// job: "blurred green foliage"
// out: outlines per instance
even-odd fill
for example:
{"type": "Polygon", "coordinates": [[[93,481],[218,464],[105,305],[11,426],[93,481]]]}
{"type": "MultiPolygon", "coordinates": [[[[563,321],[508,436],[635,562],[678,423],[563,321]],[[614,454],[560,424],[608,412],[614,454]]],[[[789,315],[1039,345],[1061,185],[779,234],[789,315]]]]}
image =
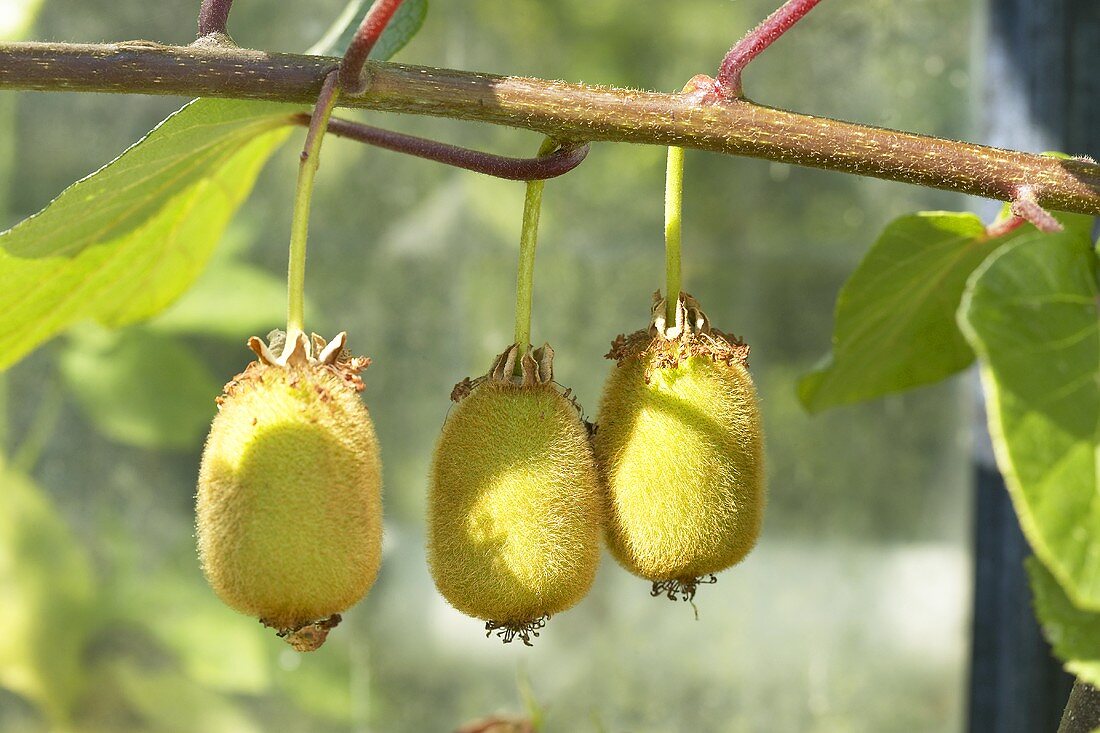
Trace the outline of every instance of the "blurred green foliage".
{"type": "MultiPolygon", "coordinates": [[[[243,339],[282,325],[280,294],[297,158],[293,144],[276,153],[196,288],[141,328],[100,335],[87,326],[38,350],[7,374],[5,451],[28,470],[0,476],[0,610],[7,638],[0,646],[0,731],[419,731],[452,729],[465,720],[495,713],[538,714],[547,731],[960,731],[967,595],[967,398],[958,384],[948,384],[808,419],[797,404],[794,381],[827,350],[835,293],[886,222],[910,210],[961,207],[953,195],[873,180],[688,151],[683,276],[717,326],[748,339],[769,437],[770,504],[760,548],[698,597],[699,612],[648,597],[648,586],[605,560],[592,593],[578,608],[553,619],[534,649],[503,647],[439,599],[424,568],[422,524],[428,460],[455,381],[484,371],[511,337],[515,261],[523,187],[331,139],[322,154],[307,276],[308,328],[327,334],[348,329],[353,348],[374,358],[364,395],[379,431],[385,468],[386,547],[379,583],[317,654],[299,656],[255,623],[222,606],[202,580],[193,549],[193,492],[201,441],[200,414],[211,414],[217,387],[250,360],[243,339]],[[27,436],[60,384],[66,395],[40,450],[20,450],[27,436]]],[[[630,0],[436,0],[421,32],[397,58],[416,63],[672,90],[695,73],[712,70],[731,41],[775,7],[771,0],[690,0],[641,12],[630,0]]],[[[644,326],[651,292],[661,285],[662,149],[600,144],[578,170],[547,185],[535,284],[533,337],[555,345],[557,377],[592,411],[609,364],[600,358],[614,335],[644,326]]],[[[950,0],[863,1],[821,6],[747,71],[748,95],[767,104],[952,137],[975,137],[969,123],[971,5],[950,0]]],[[[15,182],[6,205],[9,225],[38,210],[72,181],[101,166],[181,104],[182,100],[74,94],[7,94],[19,105],[0,138],[20,141],[0,161],[15,182]]],[[[189,43],[195,6],[99,0],[46,0],[32,37],[55,40],[144,38],[189,43]]],[[[239,44],[295,51],[324,34],[344,0],[238,0],[229,27],[239,44]]],[[[510,154],[530,155],[540,142],[534,134],[427,118],[341,112],[380,125],[510,154]]]]}
{"type": "Polygon", "coordinates": [[[0,607],[0,624],[5,631],[0,642],[0,683],[34,701],[51,721],[60,724],[69,722],[72,707],[86,681],[81,661],[88,627],[94,619],[96,607],[89,559],[41,490],[28,478],[13,471],[4,471],[0,476],[3,486],[0,508],[0,596],[6,600],[0,607]]]}

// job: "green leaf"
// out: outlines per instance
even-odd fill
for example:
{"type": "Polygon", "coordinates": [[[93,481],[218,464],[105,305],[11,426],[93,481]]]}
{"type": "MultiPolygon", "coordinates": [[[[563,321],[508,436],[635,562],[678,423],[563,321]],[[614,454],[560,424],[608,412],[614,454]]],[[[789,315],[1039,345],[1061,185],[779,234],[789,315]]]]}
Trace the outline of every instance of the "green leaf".
{"type": "Polygon", "coordinates": [[[842,289],[837,300],[832,356],[826,363],[799,380],[798,392],[803,405],[813,413],[833,406],[865,400],[939,380],[968,366],[974,354],[957,328],[955,314],[969,274],[1006,238],[986,239],[984,223],[975,215],[967,213],[925,212],[901,217],[889,224],[842,289]]]}
{"type": "MultiPolygon", "coordinates": [[[[390,59],[413,38],[423,25],[428,9],[428,0],[405,0],[391,19],[380,38],[371,51],[370,58],[382,61],[390,59]]],[[[371,0],[350,0],[341,14],[325,34],[307,53],[317,55],[342,55],[351,41],[364,15],[371,5],[371,0]]]]}
{"type": "Polygon", "coordinates": [[[302,109],[293,105],[206,99],[189,103],[111,163],[65,190],[41,212],[0,235],[0,370],[74,322],[91,318],[109,326],[120,326],[150,317],[175,300],[198,277],[234,212],[248,194],[262,165],[290,130],[284,129],[289,115],[302,109]]]}
{"type": "Polygon", "coordinates": [[[32,700],[56,723],[64,723],[80,691],[83,678],[83,650],[94,619],[95,598],[92,572],[88,558],[45,493],[26,476],[0,467],[0,645],[0,686],[7,687],[32,700]]]}
{"type": "Polygon", "coordinates": [[[1096,257],[1089,242],[1071,232],[1023,237],[998,252],[973,274],[959,309],[959,321],[964,334],[979,356],[991,434],[999,468],[1003,473],[1023,529],[1033,549],[1066,590],[1076,606],[1100,611],[1100,477],[1097,457],[1100,450],[1100,326],[1097,302],[1096,257]]]}
{"type": "MultiPolygon", "coordinates": [[[[303,109],[298,106],[244,101],[200,99],[186,105],[113,162],[67,189],[44,210],[0,235],[0,273],[4,273],[0,297],[0,369],[4,369],[72,323],[91,318],[111,327],[146,319],[165,308],[184,292],[201,272],[233,213],[250,191],[260,168],[286,135],[290,115],[303,109]]],[[[388,58],[412,38],[425,21],[427,0],[410,0],[401,6],[371,54],[375,58],[388,58]]],[[[341,30],[352,35],[366,0],[354,0],[348,7],[345,19],[329,42],[340,43],[341,30]]]]}
{"type": "Polygon", "coordinates": [[[1096,221],[1096,217],[1081,214],[1061,212],[1052,212],[1065,228],[1066,232],[1086,241],[1092,241],[1092,233],[1093,227],[1096,221]]]}
{"type": "Polygon", "coordinates": [[[1035,610],[1046,637],[1059,659],[1063,661],[1066,670],[1095,686],[1100,686],[1100,613],[1082,610],[1073,604],[1055,578],[1036,558],[1032,557],[1025,561],[1034,597],[1035,610]]]}
{"type": "Polygon", "coordinates": [[[123,443],[145,448],[191,450],[201,440],[215,414],[215,399],[223,386],[190,350],[172,338],[133,328],[115,334],[93,326],[77,332],[61,356],[60,369],[67,387],[91,421],[104,435],[123,443]]]}

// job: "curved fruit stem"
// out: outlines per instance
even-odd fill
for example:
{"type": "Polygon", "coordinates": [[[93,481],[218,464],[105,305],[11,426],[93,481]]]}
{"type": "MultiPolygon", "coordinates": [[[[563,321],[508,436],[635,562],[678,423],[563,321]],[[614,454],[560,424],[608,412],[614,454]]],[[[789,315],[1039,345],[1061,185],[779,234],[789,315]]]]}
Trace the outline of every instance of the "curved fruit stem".
{"type": "MultiPolygon", "coordinates": [[[[590,150],[586,143],[564,144],[550,154],[541,157],[521,158],[508,157],[465,148],[434,140],[409,135],[332,117],[328,123],[327,134],[349,139],[396,152],[507,180],[527,181],[548,179],[569,173],[583,161],[590,150]]],[[[294,124],[309,125],[312,117],[307,113],[300,113],[291,117],[294,124]]]]}
{"type": "Polygon", "coordinates": [[[304,285],[306,253],[311,201],[315,176],[319,165],[319,155],[325,129],[339,95],[336,86],[338,75],[334,70],[326,78],[316,104],[301,156],[292,215],[288,279],[287,343],[294,343],[294,334],[303,332],[304,322],[304,285]]]}
{"type": "MultiPolygon", "coordinates": [[[[532,299],[534,262],[542,200],[545,180],[532,180],[527,182],[521,231],[519,261],[517,279],[515,319],[515,342],[518,346],[521,355],[526,353],[530,345],[532,299]]],[[[560,144],[548,137],[539,148],[538,157],[548,155],[558,148],[560,144]]]]}
{"type": "Polygon", "coordinates": [[[681,261],[683,180],[684,168],[684,148],[669,146],[667,155],[665,201],[666,306],[666,323],[674,323],[676,319],[676,310],[681,290],[681,261]]]}

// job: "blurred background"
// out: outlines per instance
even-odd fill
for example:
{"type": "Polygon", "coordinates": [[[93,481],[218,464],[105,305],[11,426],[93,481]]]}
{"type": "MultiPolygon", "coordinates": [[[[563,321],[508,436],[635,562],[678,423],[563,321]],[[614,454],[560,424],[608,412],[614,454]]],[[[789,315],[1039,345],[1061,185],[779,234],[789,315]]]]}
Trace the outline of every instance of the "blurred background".
{"type": "MultiPolygon", "coordinates": [[[[684,245],[685,288],[700,299],[716,326],[748,340],[766,424],[770,496],[763,537],[753,555],[698,593],[698,620],[688,604],[650,598],[647,585],[605,558],[592,592],[579,606],[552,619],[533,649],[485,638],[481,623],[452,611],[434,589],[424,561],[424,511],[429,458],[455,382],[481,373],[510,340],[523,187],[330,138],[318,179],[307,281],[309,327],[327,336],[347,329],[354,351],[373,357],[364,397],[380,434],[385,470],[385,557],[379,581],[319,652],[303,656],[219,602],[201,576],[194,549],[193,504],[198,458],[220,386],[248,363],[244,340],[283,323],[286,251],[300,130],[269,164],[198,285],[154,321],[113,333],[89,323],[39,349],[3,376],[0,538],[0,731],[208,731],[443,731],[491,714],[536,716],[547,731],[667,731],[946,732],[963,730],[971,580],[970,391],[960,381],[810,418],[795,401],[794,381],[828,351],[835,293],[887,220],[912,210],[968,207],[961,197],[898,184],[688,151],[684,245]],[[3,628],[29,629],[13,639],[3,628]]],[[[979,139],[973,119],[981,20],[971,0],[853,0],[824,4],[749,68],[747,94],[768,105],[942,136],[979,139]]],[[[424,30],[396,57],[398,61],[672,91],[698,72],[713,72],[729,44],[776,6],[775,0],[685,0],[640,12],[634,0],[433,0],[424,30]]],[[[535,285],[533,337],[557,349],[557,375],[592,416],[610,363],[602,358],[615,334],[645,327],[652,292],[662,285],[662,148],[596,144],[581,168],[547,184],[535,285]]],[[[105,164],[185,100],[134,96],[10,93],[0,95],[0,222],[6,227],[39,210],[65,186],[105,164]]],[[[181,44],[192,41],[196,3],[150,3],[137,0],[0,1],[0,32],[11,38],[86,42],[141,38],[181,44]]],[[[342,9],[343,0],[238,0],[229,28],[241,45],[294,52],[310,46],[342,9]]],[[[532,155],[541,140],[532,133],[441,120],[341,111],[344,116],[506,154],[532,155]]]]}

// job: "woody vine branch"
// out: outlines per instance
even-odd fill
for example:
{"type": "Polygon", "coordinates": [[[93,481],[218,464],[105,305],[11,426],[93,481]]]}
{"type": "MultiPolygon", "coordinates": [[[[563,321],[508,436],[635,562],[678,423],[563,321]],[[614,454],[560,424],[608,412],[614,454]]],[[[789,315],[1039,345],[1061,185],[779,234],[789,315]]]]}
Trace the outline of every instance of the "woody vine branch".
{"type": "MultiPolygon", "coordinates": [[[[1088,160],[1065,160],[799,114],[736,99],[703,104],[691,95],[659,93],[381,62],[367,62],[362,73],[364,91],[341,94],[339,105],[484,122],[536,131],[562,141],[603,141],[680,146],[887,179],[1007,201],[1017,200],[1028,189],[1037,204],[1046,208],[1100,215],[1100,166],[1088,160]]],[[[265,52],[224,46],[178,47],[141,41],[107,44],[26,43],[0,44],[0,89],[128,93],[256,99],[313,104],[326,75],[341,64],[337,58],[265,52]]]]}

